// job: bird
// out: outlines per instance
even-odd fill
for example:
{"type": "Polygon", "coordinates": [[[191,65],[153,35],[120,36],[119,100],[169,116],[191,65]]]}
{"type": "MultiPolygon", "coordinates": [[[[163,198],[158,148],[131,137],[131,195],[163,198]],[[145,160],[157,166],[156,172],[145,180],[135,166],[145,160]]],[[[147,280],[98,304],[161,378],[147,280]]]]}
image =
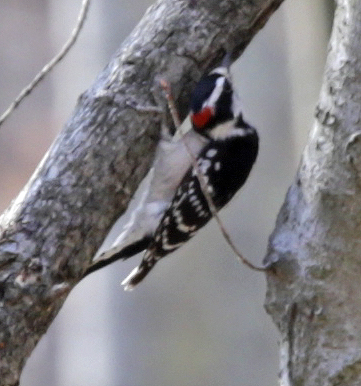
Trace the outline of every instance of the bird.
{"type": "Polygon", "coordinates": [[[256,129],[244,120],[239,98],[233,87],[229,68],[231,55],[226,55],[221,65],[202,77],[191,94],[190,103],[190,120],[193,128],[176,140],[164,135],[159,144],[151,172],[150,182],[138,206],[133,212],[130,220],[110,248],[101,254],[85,272],[83,277],[119,259],[124,260],[145,250],[142,261],[127,277],[122,283],[125,290],[131,290],[144,279],[157,262],[162,258],[180,247],[196,234],[213,216],[199,179],[203,179],[208,193],[217,211],[223,208],[232,198],[245,182],[257,157],[259,140],[256,129]]]}

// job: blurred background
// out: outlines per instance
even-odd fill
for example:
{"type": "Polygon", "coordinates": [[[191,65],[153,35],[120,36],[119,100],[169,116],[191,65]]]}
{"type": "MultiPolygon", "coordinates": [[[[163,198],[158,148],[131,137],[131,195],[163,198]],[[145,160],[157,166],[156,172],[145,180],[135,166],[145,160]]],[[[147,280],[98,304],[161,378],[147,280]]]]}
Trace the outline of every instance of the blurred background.
{"type": "MultiPolygon", "coordinates": [[[[117,263],[87,278],[72,291],[60,313],[28,361],[21,380],[21,386],[220,386],[268,386],[277,384],[278,362],[278,332],[263,307],[266,287],[263,274],[251,271],[239,263],[213,221],[187,245],[157,266],[144,283],[131,293],[122,292],[120,282],[138,262],[133,260],[117,263]]],[[[245,118],[258,128],[261,139],[260,155],[247,184],[222,214],[225,225],[243,254],[256,264],[261,264],[278,211],[293,177],[312,122],[322,77],[333,13],[333,0],[290,0],[285,2],[251,43],[242,57],[232,68],[237,89],[243,101],[245,118]]],[[[0,210],[4,210],[25,184],[49,146],[68,118],[80,93],[88,88],[114,52],[140,19],[153,0],[93,0],[85,26],[77,43],[66,58],[32,94],[0,129],[0,210]]],[[[4,111],[18,93],[64,44],[75,24],[80,7],[80,0],[0,0],[0,112],[4,111]]]]}

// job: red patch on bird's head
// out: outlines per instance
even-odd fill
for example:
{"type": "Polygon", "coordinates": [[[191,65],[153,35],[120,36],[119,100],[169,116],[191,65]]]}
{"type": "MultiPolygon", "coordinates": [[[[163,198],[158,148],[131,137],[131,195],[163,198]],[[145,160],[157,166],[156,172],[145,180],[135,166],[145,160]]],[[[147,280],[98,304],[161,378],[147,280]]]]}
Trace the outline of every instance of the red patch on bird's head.
{"type": "Polygon", "coordinates": [[[196,113],[191,114],[191,121],[195,129],[200,129],[204,128],[213,116],[214,114],[214,109],[210,107],[206,107],[196,113]]]}

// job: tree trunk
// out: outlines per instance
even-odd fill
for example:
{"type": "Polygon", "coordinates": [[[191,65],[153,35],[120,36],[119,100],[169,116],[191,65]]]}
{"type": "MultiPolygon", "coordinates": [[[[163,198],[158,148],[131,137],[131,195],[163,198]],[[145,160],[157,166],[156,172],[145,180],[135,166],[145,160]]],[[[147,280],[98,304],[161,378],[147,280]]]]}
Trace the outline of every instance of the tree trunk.
{"type": "Polygon", "coordinates": [[[149,11],[94,83],[80,98],[73,114],[26,186],[0,219],[0,385],[16,385],[26,359],[59,310],[70,290],[77,282],[117,217],[124,211],[139,183],[149,169],[158,138],[161,116],[137,109],[135,105],[153,106],[160,102],[158,79],[165,78],[173,85],[173,92],[182,117],[186,115],[189,92],[202,74],[218,63],[226,50],[232,50],[235,58],[239,56],[255,34],[282,2],[282,0],[159,0],[149,11]]]}
{"type": "Polygon", "coordinates": [[[360,293],[361,262],[360,258],[361,214],[361,186],[360,182],[361,162],[361,3],[357,0],[338,0],[323,84],[316,112],[316,118],[294,182],[288,192],[269,243],[269,249],[265,261],[271,268],[268,277],[267,310],[271,314],[281,333],[281,382],[282,386],[309,385],[344,385],[361,385],[361,300],[360,293]]]}

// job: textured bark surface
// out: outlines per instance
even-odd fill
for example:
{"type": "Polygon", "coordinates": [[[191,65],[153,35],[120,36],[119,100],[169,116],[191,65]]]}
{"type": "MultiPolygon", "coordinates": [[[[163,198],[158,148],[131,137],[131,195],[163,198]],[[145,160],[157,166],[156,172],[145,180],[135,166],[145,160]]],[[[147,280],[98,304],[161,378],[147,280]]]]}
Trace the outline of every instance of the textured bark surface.
{"type": "Polygon", "coordinates": [[[164,78],[172,83],[174,95],[180,109],[181,116],[185,118],[189,92],[203,73],[219,62],[226,49],[232,49],[236,59],[255,34],[282,2],[282,0],[161,0],[149,9],[143,19],[97,79],[92,87],[81,96],[72,116],[25,188],[0,219],[0,385],[16,385],[25,361],[59,310],[66,297],[97,250],[114,221],[125,209],[133,193],[150,166],[157,141],[160,125],[160,115],[135,109],[133,105],[152,106],[157,105],[157,79],[164,78]]]}
{"type": "Polygon", "coordinates": [[[357,0],[339,0],[337,6],[322,89],[316,112],[316,119],[295,180],[289,190],[270,241],[267,262],[273,265],[273,270],[268,275],[268,290],[266,307],[282,333],[281,349],[281,384],[285,386],[294,385],[312,386],[361,385],[361,308],[360,283],[361,271],[360,248],[361,226],[361,66],[361,3],[357,0]]]}

